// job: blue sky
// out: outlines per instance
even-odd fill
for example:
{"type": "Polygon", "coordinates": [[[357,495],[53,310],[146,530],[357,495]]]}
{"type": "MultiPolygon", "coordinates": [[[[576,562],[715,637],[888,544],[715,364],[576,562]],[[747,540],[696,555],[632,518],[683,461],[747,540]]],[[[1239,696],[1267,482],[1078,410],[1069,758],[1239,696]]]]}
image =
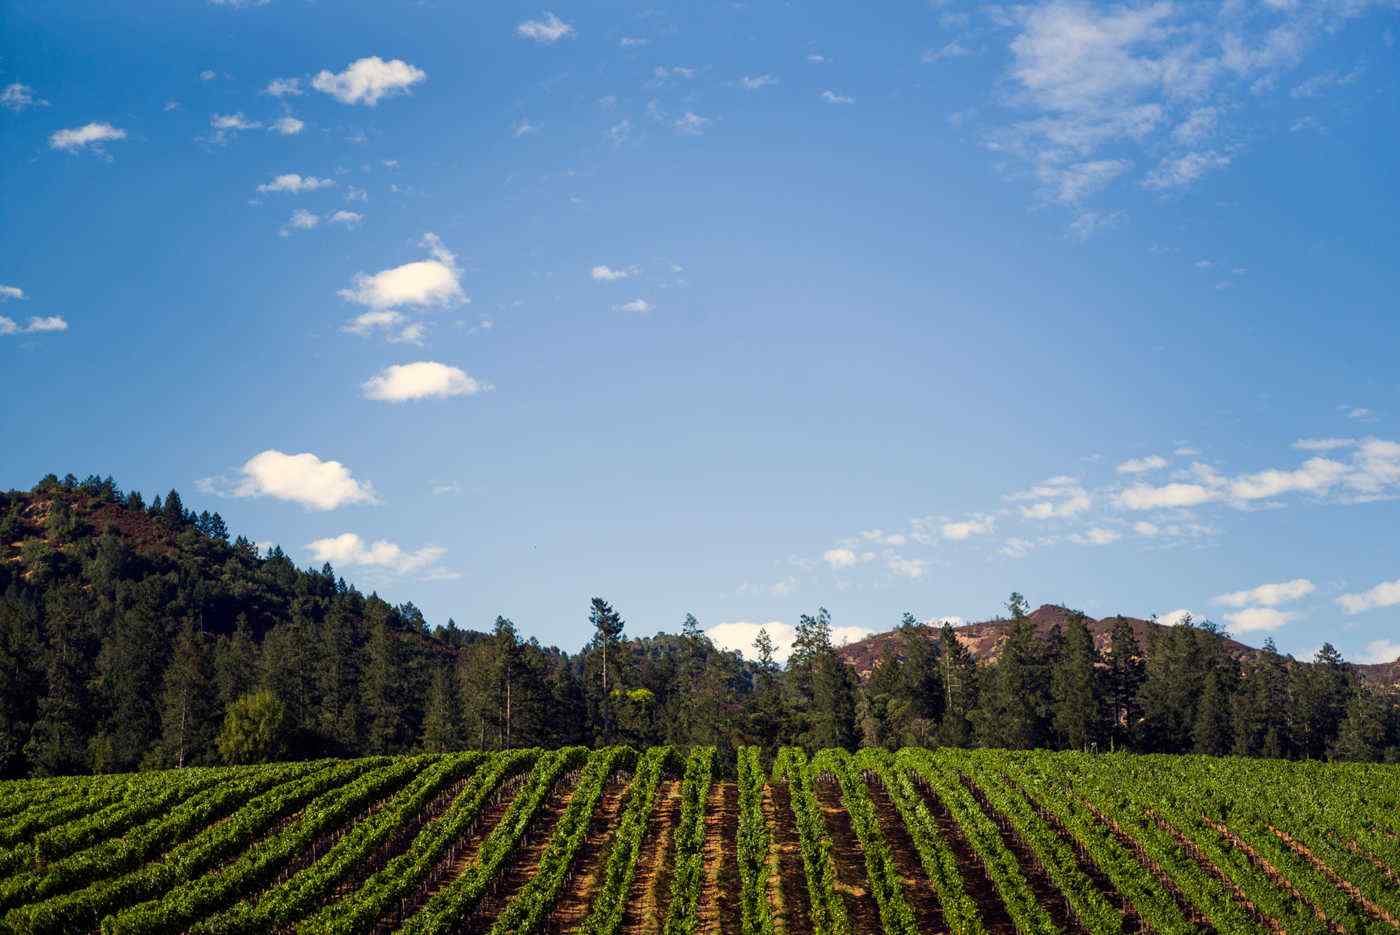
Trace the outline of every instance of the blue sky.
{"type": "Polygon", "coordinates": [[[6,374],[0,485],[27,488],[48,471],[111,474],[130,490],[179,489],[192,506],[220,510],[235,530],[423,609],[431,622],[482,627],[504,612],[527,633],[571,649],[586,640],[589,597],[613,599],[636,634],[676,628],[690,610],[724,643],[747,643],[760,622],[784,634],[802,612],[826,605],[844,637],[895,625],[901,612],[982,620],[1013,590],[1101,615],[1193,612],[1302,656],[1329,639],[1354,660],[1400,656],[1400,567],[1394,542],[1400,492],[1399,255],[1396,5],[1372,2],[919,4],[524,5],[270,0],[264,3],[4,3],[0,56],[0,363],[6,374]]]}

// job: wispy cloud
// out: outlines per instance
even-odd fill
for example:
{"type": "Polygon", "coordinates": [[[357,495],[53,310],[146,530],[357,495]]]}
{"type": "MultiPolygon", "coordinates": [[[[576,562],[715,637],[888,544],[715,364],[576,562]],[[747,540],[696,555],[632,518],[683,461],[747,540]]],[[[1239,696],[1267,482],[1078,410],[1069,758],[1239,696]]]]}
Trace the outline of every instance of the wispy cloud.
{"type": "Polygon", "coordinates": [[[124,140],[128,137],[125,130],[104,122],[93,122],[77,127],[58,130],[50,135],[49,144],[52,149],[68,152],[90,151],[105,156],[104,144],[124,140]]]}
{"type": "Polygon", "coordinates": [[[572,37],[575,33],[574,26],[565,22],[552,12],[546,12],[542,18],[523,21],[516,26],[516,35],[543,45],[552,45],[565,38],[572,37]]]}

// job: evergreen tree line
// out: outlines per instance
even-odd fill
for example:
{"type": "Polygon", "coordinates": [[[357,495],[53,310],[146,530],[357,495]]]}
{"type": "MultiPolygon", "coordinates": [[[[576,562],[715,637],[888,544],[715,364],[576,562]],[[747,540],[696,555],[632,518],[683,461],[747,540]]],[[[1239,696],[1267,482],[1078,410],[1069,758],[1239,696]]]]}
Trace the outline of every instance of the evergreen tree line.
{"type": "Polygon", "coordinates": [[[454,621],[432,628],[411,602],[396,606],[347,584],[330,566],[301,570],[277,547],[264,557],[242,536],[232,540],[219,515],[188,511],[175,491],[148,504],[106,479],[47,478],[31,493],[0,494],[0,546],[9,560],[0,563],[0,775],[58,774],[323,756],[608,743],[738,746],[972,745],[1400,760],[1400,712],[1394,695],[1364,686],[1330,645],[1306,666],[1267,648],[1242,664],[1210,624],[1161,628],[1145,648],[1122,620],[1101,652],[1080,615],[1039,636],[1018,594],[1009,601],[1009,634],[993,665],[978,665],[949,625],[933,631],[908,614],[863,684],[833,644],[828,612],[802,616],[786,665],[779,665],[770,635],[760,630],[750,661],[714,646],[690,614],[677,632],[632,638],[619,611],[600,597],[587,606],[588,644],[573,654],[522,639],[513,621],[499,616],[487,631],[460,628],[454,621]]]}

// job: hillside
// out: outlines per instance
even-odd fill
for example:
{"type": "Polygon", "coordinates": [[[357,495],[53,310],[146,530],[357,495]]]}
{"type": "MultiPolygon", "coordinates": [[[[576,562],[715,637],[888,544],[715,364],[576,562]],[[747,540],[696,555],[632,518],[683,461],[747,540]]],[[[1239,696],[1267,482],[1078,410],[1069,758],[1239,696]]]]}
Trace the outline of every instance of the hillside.
{"type": "MultiPolygon", "coordinates": [[[[955,634],[980,665],[990,665],[998,659],[1002,648],[1010,633],[1012,621],[1004,619],[995,619],[954,627],[955,634]]],[[[841,646],[838,653],[865,680],[885,652],[898,646],[899,631],[887,631],[841,646]]],[[[1117,615],[1100,619],[1084,618],[1098,650],[1107,651],[1114,626],[1125,620],[1131,627],[1138,643],[1146,652],[1156,634],[1169,628],[1150,620],[1117,615]]],[[[1063,606],[1046,604],[1027,615],[1042,639],[1057,625],[1064,629],[1074,613],[1063,606]]],[[[1356,672],[1369,682],[1382,685],[1400,685],[1400,657],[1391,662],[1376,664],[1352,664],[1356,672]]],[[[1226,651],[1243,663],[1261,655],[1262,650],[1232,639],[1225,639],[1226,651]]],[[[930,639],[937,639],[938,628],[926,625],[923,629],[930,639]]]]}
{"type": "MultiPolygon", "coordinates": [[[[988,621],[959,630],[970,654],[938,665],[934,651],[868,677],[892,637],[887,633],[838,649],[826,611],[800,619],[804,650],[786,667],[716,648],[693,615],[630,623],[607,599],[579,595],[578,615],[553,627],[572,634],[567,650],[526,639],[505,615],[469,628],[425,619],[416,606],[364,594],[329,566],[301,568],[277,547],[265,552],[228,530],[219,514],[188,509],[176,490],[147,500],[107,479],[47,477],[29,491],[0,492],[0,777],[105,772],[263,760],[394,755],[465,748],[712,744],[728,752],[751,743],[764,749],[928,745],[1064,749],[1101,744],[1143,752],[1377,759],[1400,756],[1400,694],[1367,691],[1364,682],[1396,685],[1399,665],[1359,668],[1363,681],[1338,658],[1320,666],[1279,659],[1201,629],[1174,628],[1159,645],[1151,622],[1131,621],[1139,642],[1163,664],[1124,659],[1112,679],[1095,677],[1090,648],[1059,652],[1031,633],[1011,652],[1006,621],[988,621]],[[1050,717],[1057,678],[1085,685],[1071,712],[1050,717]]],[[[1067,618],[1064,608],[1043,607],[1030,616],[1042,636],[1067,618]]],[[[1092,634],[1102,646],[1116,618],[1092,622],[1092,634]]]]}

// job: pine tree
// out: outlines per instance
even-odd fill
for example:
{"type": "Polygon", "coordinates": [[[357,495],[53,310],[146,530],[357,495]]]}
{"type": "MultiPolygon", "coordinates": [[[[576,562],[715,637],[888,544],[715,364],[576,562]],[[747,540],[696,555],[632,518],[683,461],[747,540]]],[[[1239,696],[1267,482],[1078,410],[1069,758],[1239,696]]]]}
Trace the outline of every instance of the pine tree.
{"type": "Polygon", "coordinates": [[[1226,675],[1216,668],[1207,674],[1192,733],[1193,747],[1195,753],[1213,755],[1223,755],[1230,752],[1233,742],[1231,706],[1231,697],[1226,675]]]}
{"type": "Polygon", "coordinates": [[[1292,750],[1289,711],[1288,672],[1284,660],[1278,653],[1272,639],[1267,639],[1262,652],[1249,664],[1234,702],[1234,754],[1280,758],[1290,755],[1292,750]]]}
{"type": "Polygon", "coordinates": [[[1052,669],[1052,716],[1054,731],[1060,746],[1070,749],[1084,750],[1097,745],[1101,738],[1105,719],[1100,702],[1101,695],[1097,665],[1100,660],[1083,614],[1073,614],[1064,635],[1064,644],[1052,669]]]}
{"type": "Polygon", "coordinates": [[[237,698],[251,691],[257,686],[259,677],[259,646],[255,643],[246,615],[239,613],[234,632],[230,637],[217,641],[214,655],[214,677],[220,704],[225,710],[237,698]]]}
{"type": "Polygon", "coordinates": [[[1030,749],[1043,745],[1046,737],[1048,697],[1042,657],[1043,648],[1035,636],[1033,625],[1022,615],[1016,617],[1016,594],[1010,605],[1015,620],[997,661],[992,667],[981,693],[979,706],[972,714],[978,742],[983,746],[1014,749],[1030,749]]]}
{"type": "Polygon", "coordinates": [[[1137,737],[1143,752],[1184,753],[1191,749],[1193,732],[1197,718],[1200,697],[1204,689],[1205,668],[1194,622],[1189,616],[1180,623],[1163,631],[1155,631],[1147,657],[1146,676],[1139,696],[1142,712],[1137,737]]]}
{"type": "Polygon", "coordinates": [[[972,713],[978,705],[978,673],[975,660],[958,639],[951,625],[946,622],[942,626],[939,638],[939,659],[944,697],[943,713],[939,724],[937,736],[940,745],[956,747],[970,747],[973,740],[972,713]]]}
{"type": "Polygon", "coordinates": [[[609,690],[609,650],[621,637],[625,624],[620,615],[602,598],[593,598],[591,604],[590,621],[595,631],[593,643],[601,653],[601,683],[602,691],[605,697],[609,690]]]}
{"type": "Polygon", "coordinates": [[[331,749],[343,755],[353,755],[359,746],[361,730],[356,622],[344,601],[336,601],[323,621],[314,627],[319,636],[311,650],[313,675],[318,699],[314,728],[331,749]]]}
{"type": "Polygon", "coordinates": [[[816,616],[802,615],[799,620],[788,669],[789,691],[793,699],[793,710],[800,712],[800,742],[809,749],[853,746],[856,738],[856,699],[854,675],[836,652],[831,640],[830,613],[824,608],[820,608],[816,616]]]}
{"type": "Polygon", "coordinates": [[[212,668],[204,635],[195,628],[192,620],[187,619],[176,642],[171,661],[164,674],[161,713],[162,744],[165,762],[178,768],[190,765],[202,765],[213,761],[217,711],[216,700],[209,692],[212,668]]]}
{"type": "Polygon", "coordinates": [[[928,628],[907,611],[903,616],[899,630],[899,650],[903,660],[897,694],[900,710],[897,714],[900,725],[899,743],[903,745],[932,746],[944,710],[945,694],[937,644],[928,628]]]}
{"type": "Polygon", "coordinates": [[[22,774],[26,767],[24,751],[39,713],[39,704],[45,685],[44,665],[46,654],[40,634],[40,614],[34,605],[15,597],[0,597],[0,778],[22,774]]]}
{"type": "Polygon", "coordinates": [[[420,745],[425,752],[439,753],[460,749],[461,741],[448,671],[445,667],[439,667],[434,672],[427,700],[427,705],[420,738],[420,745]]]}
{"type": "Polygon", "coordinates": [[[505,617],[497,616],[492,635],[493,669],[491,679],[496,702],[496,709],[492,718],[499,746],[507,749],[513,745],[512,722],[513,707],[516,678],[520,667],[520,648],[514,623],[505,617]]]}
{"type": "Polygon", "coordinates": [[[92,675],[92,641],[88,636],[84,613],[88,598],[76,584],[63,584],[51,591],[45,605],[47,648],[44,670],[44,693],[37,706],[37,719],[23,752],[31,768],[40,775],[59,775],[86,771],[91,766],[89,744],[92,733],[94,709],[88,688],[92,675]]]}
{"type": "Polygon", "coordinates": [[[365,752],[374,755],[383,755],[398,752],[403,748],[405,708],[403,702],[405,680],[401,662],[399,641],[386,620],[381,619],[372,626],[363,670],[362,689],[362,706],[366,720],[365,752]]]}
{"type": "Polygon", "coordinates": [[[1119,617],[1113,625],[1110,635],[1110,646],[1107,660],[1106,683],[1110,743],[1115,748],[1127,749],[1130,745],[1141,711],[1138,696],[1145,678],[1145,664],[1141,648],[1127,619],[1119,617]]]}
{"type": "Polygon", "coordinates": [[[754,688],[749,707],[749,731],[755,741],[766,749],[776,749],[784,740],[783,730],[789,720],[784,700],[780,678],[781,669],[775,659],[775,646],[766,628],[761,626],[753,644],[756,658],[754,669],[754,688]]]}
{"type": "Polygon", "coordinates": [[[1293,734],[1301,756],[1309,758],[1323,759],[1335,742],[1354,690],[1353,675],[1340,654],[1330,643],[1324,643],[1310,666],[1300,666],[1295,669],[1292,692],[1294,716],[1293,734]]]}
{"type": "Polygon", "coordinates": [[[164,630],[154,609],[142,601],[140,605],[131,607],[119,613],[114,630],[104,642],[98,656],[96,686],[106,718],[100,729],[94,767],[106,771],[132,770],[140,766],[144,756],[155,748],[161,735],[159,703],[167,643],[164,630]]]}
{"type": "Polygon", "coordinates": [[[1396,699],[1377,689],[1366,687],[1358,690],[1349,703],[1333,752],[1338,759],[1356,761],[1373,761],[1386,760],[1394,763],[1400,747],[1400,711],[1397,707],[1396,699]]]}

